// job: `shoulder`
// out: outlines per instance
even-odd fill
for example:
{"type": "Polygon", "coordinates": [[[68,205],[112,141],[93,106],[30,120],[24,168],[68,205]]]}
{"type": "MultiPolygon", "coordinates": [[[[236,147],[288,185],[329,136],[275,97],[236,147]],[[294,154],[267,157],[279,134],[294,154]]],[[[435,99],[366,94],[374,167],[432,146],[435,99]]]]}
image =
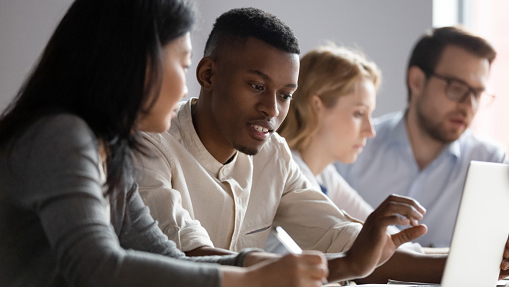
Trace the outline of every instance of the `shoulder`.
{"type": "Polygon", "coordinates": [[[71,134],[84,133],[88,134],[92,132],[87,123],[81,118],[75,115],[66,113],[50,115],[44,117],[38,120],[32,125],[31,129],[34,131],[36,130],[44,134],[48,134],[53,135],[70,133],[71,134]],[[67,131],[64,133],[61,131],[67,131]]]}
{"type": "Polygon", "coordinates": [[[286,175],[293,167],[293,166],[297,166],[292,157],[290,149],[285,139],[275,132],[269,138],[264,144],[260,150],[257,154],[253,156],[253,167],[257,170],[266,170],[280,171],[281,173],[286,175]]]}
{"type": "Polygon", "coordinates": [[[376,130],[378,136],[379,131],[380,132],[387,132],[392,130],[396,128],[396,127],[403,119],[404,113],[401,111],[397,112],[396,112],[383,115],[374,119],[373,120],[373,124],[376,130]]]}
{"type": "Polygon", "coordinates": [[[56,156],[59,152],[63,152],[76,147],[87,147],[94,146],[94,151],[97,146],[96,136],[85,121],[76,115],[63,113],[59,114],[50,115],[40,118],[26,129],[19,139],[20,145],[27,144],[34,151],[48,149],[52,151],[56,156]]]}
{"type": "Polygon", "coordinates": [[[377,118],[373,119],[373,124],[376,134],[375,138],[369,138],[367,141],[367,145],[364,151],[361,155],[369,153],[370,149],[379,150],[380,146],[388,144],[392,142],[401,138],[401,133],[406,132],[403,126],[403,132],[401,125],[404,125],[404,112],[396,112],[383,115],[377,118]]]}
{"type": "Polygon", "coordinates": [[[258,155],[264,156],[268,156],[272,158],[276,158],[285,162],[289,162],[292,158],[292,154],[290,149],[285,139],[276,132],[274,132],[263,146],[258,155]]]}
{"type": "Polygon", "coordinates": [[[195,129],[192,120],[192,112],[191,114],[192,106],[199,100],[196,98],[191,98],[186,101],[182,101],[178,103],[178,108],[176,116],[171,122],[171,126],[168,132],[167,132],[175,137],[180,139],[183,135],[181,133],[185,132],[190,129],[195,129]]]}
{"type": "MultiPolygon", "coordinates": [[[[71,192],[75,189],[68,189],[74,185],[86,186],[83,184],[92,178],[94,185],[101,180],[99,165],[101,161],[96,137],[85,121],[77,116],[69,114],[56,114],[43,117],[30,125],[16,141],[9,159],[13,175],[23,179],[23,193],[27,200],[33,200],[40,199],[42,194],[46,198],[56,195],[71,192]]],[[[99,185],[99,195],[101,190],[99,185]]]]}
{"type": "Polygon", "coordinates": [[[171,134],[168,132],[159,133],[155,133],[141,132],[142,139],[142,143],[144,150],[146,154],[141,156],[140,159],[144,162],[145,166],[149,161],[153,164],[157,162],[157,163],[167,165],[176,158],[178,154],[186,154],[188,153],[180,141],[171,134]]]}
{"type": "Polygon", "coordinates": [[[472,131],[468,129],[458,140],[462,148],[462,152],[467,153],[471,157],[479,160],[494,161],[503,161],[506,156],[506,151],[502,144],[490,138],[478,135],[475,135],[472,131]]]}

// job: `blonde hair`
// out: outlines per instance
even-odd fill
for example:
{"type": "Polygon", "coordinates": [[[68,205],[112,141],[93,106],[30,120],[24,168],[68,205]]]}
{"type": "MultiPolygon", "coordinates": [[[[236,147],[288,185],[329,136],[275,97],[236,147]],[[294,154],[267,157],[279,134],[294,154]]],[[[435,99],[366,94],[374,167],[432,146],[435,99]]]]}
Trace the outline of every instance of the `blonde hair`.
{"type": "Polygon", "coordinates": [[[318,122],[317,112],[312,104],[313,96],[317,95],[326,107],[333,107],[339,97],[352,93],[356,83],[363,79],[371,80],[377,90],[381,80],[381,72],[374,62],[368,60],[361,52],[329,43],[329,44],[315,48],[302,57],[300,61],[300,72],[298,82],[298,88],[294,95],[286,118],[278,130],[281,136],[285,137],[291,149],[302,150],[306,149],[317,130],[318,122]]]}

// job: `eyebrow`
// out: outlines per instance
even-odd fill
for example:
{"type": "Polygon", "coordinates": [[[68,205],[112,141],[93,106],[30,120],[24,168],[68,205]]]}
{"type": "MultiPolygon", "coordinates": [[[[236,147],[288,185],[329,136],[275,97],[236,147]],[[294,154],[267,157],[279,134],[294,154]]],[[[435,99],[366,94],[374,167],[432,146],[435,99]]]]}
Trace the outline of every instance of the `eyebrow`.
{"type": "MultiPolygon", "coordinates": [[[[269,76],[266,74],[258,70],[248,70],[248,73],[255,74],[268,81],[271,80],[269,76]]],[[[287,84],[286,87],[295,88],[297,88],[297,84],[287,84]]]]}

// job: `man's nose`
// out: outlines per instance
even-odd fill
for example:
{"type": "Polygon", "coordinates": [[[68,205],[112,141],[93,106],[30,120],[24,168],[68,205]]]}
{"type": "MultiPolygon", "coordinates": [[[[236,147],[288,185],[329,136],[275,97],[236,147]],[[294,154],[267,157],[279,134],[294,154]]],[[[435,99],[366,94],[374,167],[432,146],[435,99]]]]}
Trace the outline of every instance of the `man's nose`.
{"type": "Polygon", "coordinates": [[[266,115],[270,117],[276,117],[279,115],[279,111],[277,98],[277,94],[273,92],[267,92],[262,95],[260,104],[259,105],[261,111],[266,115]]]}

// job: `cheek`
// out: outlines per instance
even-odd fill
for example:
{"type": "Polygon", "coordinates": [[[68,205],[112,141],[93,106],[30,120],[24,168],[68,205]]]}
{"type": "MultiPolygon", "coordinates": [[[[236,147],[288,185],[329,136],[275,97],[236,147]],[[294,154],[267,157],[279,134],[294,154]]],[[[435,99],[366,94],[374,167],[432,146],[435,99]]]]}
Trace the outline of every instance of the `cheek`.
{"type": "Polygon", "coordinates": [[[162,91],[164,95],[164,101],[166,105],[167,109],[172,109],[187,92],[187,88],[186,83],[185,76],[183,72],[173,71],[173,73],[168,74],[165,82],[162,86],[162,91]]]}
{"type": "Polygon", "coordinates": [[[335,115],[330,115],[322,119],[322,123],[320,124],[319,133],[320,136],[325,143],[325,144],[329,146],[333,149],[338,149],[337,147],[343,144],[345,140],[345,131],[344,120],[342,117],[335,115]]]}
{"type": "Polygon", "coordinates": [[[423,94],[421,95],[422,99],[420,103],[425,111],[434,115],[438,116],[447,112],[455,107],[456,103],[446,98],[443,87],[435,87],[424,90],[423,94]]]}
{"type": "Polygon", "coordinates": [[[279,110],[279,114],[277,117],[278,121],[277,125],[279,128],[279,125],[283,122],[286,117],[288,113],[289,107],[290,104],[284,103],[285,104],[281,104],[278,109],[279,110]]]}

